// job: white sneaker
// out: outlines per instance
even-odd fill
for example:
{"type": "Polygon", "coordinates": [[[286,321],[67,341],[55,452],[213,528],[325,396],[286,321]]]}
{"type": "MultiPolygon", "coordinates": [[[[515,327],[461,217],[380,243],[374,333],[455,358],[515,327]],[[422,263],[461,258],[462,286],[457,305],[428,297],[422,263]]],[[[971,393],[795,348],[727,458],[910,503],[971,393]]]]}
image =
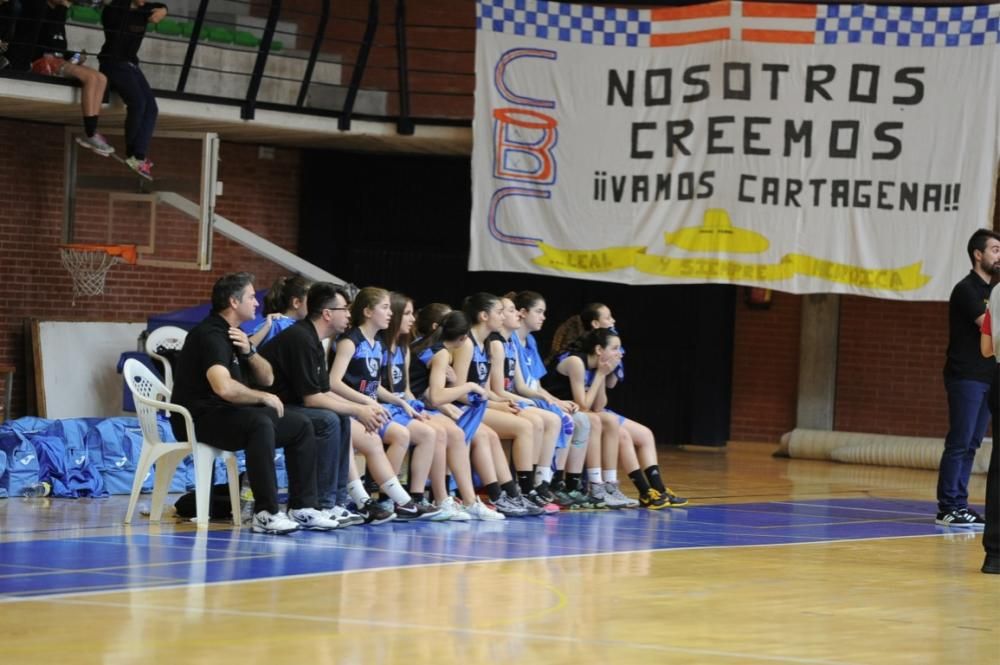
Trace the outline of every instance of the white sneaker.
{"type": "Polygon", "coordinates": [[[343,506],[337,505],[329,509],[325,509],[321,511],[327,518],[337,521],[339,527],[344,527],[363,524],[365,520],[363,516],[351,511],[343,506]]]}
{"type": "Polygon", "coordinates": [[[115,148],[107,142],[106,138],[101,133],[95,133],[93,137],[81,136],[76,137],[76,141],[79,145],[92,151],[102,156],[107,156],[115,152],[115,148]]]}
{"type": "Polygon", "coordinates": [[[505,515],[488,507],[481,501],[477,499],[474,505],[464,507],[465,512],[473,519],[484,521],[494,521],[506,519],[505,515]]]}
{"type": "Polygon", "coordinates": [[[326,531],[334,530],[339,526],[338,521],[325,516],[322,511],[313,508],[289,509],[288,516],[297,523],[301,529],[309,530],[326,531]]]}
{"type": "Polygon", "coordinates": [[[460,503],[459,504],[453,497],[449,496],[439,503],[438,507],[441,513],[445,515],[443,519],[451,521],[470,521],[472,518],[460,503]]]}
{"type": "Polygon", "coordinates": [[[623,494],[616,482],[605,482],[604,487],[606,495],[605,502],[608,508],[634,508],[640,506],[640,502],[623,494]]]}
{"type": "Polygon", "coordinates": [[[260,511],[253,516],[252,524],[251,528],[253,533],[286,534],[295,531],[299,528],[299,523],[291,519],[283,512],[272,514],[266,511],[260,511]]]}

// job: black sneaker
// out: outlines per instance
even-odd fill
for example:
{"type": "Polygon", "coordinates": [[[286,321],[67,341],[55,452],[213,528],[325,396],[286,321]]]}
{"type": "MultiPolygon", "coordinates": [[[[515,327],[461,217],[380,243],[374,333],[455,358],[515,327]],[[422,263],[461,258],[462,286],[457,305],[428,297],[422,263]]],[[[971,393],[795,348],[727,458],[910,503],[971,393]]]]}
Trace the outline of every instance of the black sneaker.
{"type": "Polygon", "coordinates": [[[448,515],[438,507],[424,499],[423,501],[416,503],[419,514],[418,519],[429,521],[443,521],[448,519],[448,515]]]}
{"type": "Polygon", "coordinates": [[[981,571],[988,574],[1000,574],[1000,555],[994,555],[986,554],[981,571]]]}
{"type": "Polygon", "coordinates": [[[664,495],[668,500],[670,507],[677,507],[684,506],[688,504],[688,498],[680,497],[673,493],[668,486],[664,495]]]}
{"type": "Polygon", "coordinates": [[[967,508],[962,511],[972,518],[972,522],[973,526],[984,527],[986,522],[984,517],[974,510],[970,508],[967,508]]]}
{"type": "Polygon", "coordinates": [[[383,509],[373,500],[369,498],[364,505],[359,508],[357,512],[363,517],[366,524],[378,525],[396,519],[396,514],[383,509]]]}
{"type": "Polygon", "coordinates": [[[970,528],[976,525],[976,517],[968,512],[966,509],[957,509],[946,512],[938,512],[934,523],[941,526],[952,527],[970,528]]]}
{"type": "Polygon", "coordinates": [[[422,513],[418,505],[412,500],[404,505],[397,505],[395,508],[395,515],[397,520],[404,521],[419,519],[422,513]]]}
{"type": "Polygon", "coordinates": [[[534,491],[543,499],[548,503],[556,503],[556,498],[551,487],[548,482],[542,482],[541,484],[534,488],[534,491]]]}

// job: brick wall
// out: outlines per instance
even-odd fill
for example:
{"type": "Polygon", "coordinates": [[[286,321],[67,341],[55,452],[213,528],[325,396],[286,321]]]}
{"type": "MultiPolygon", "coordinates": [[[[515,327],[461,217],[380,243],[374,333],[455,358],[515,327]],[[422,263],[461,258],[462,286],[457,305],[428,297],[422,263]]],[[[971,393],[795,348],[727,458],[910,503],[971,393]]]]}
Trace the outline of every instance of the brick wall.
{"type": "Polygon", "coordinates": [[[942,381],[942,372],[948,336],[948,304],[943,302],[906,303],[868,298],[846,296],[841,298],[841,316],[835,421],[835,430],[918,436],[944,436],[947,429],[947,403],[942,381]]]}
{"type": "MultiPolygon", "coordinates": [[[[842,295],[841,304],[834,423],[834,430],[917,436],[943,437],[947,428],[947,405],[941,377],[947,338],[947,302],[902,302],[842,295]]],[[[740,300],[737,304],[734,352],[731,439],[776,442],[782,434],[794,428],[796,416],[801,297],[775,292],[770,310],[750,310],[740,300]]]]}
{"type": "MultiPolygon", "coordinates": [[[[0,320],[0,363],[16,365],[13,415],[23,415],[25,406],[25,345],[22,330],[25,319],[117,321],[144,321],[149,315],[207,302],[212,282],[221,274],[235,270],[250,270],[257,275],[259,286],[266,286],[284,271],[277,266],[216,234],[212,272],[119,265],[110,270],[104,296],[78,299],[72,306],[72,282],[59,260],[58,250],[63,222],[63,127],[0,119],[0,307],[5,315],[0,320]]],[[[291,251],[297,250],[300,151],[277,148],[274,160],[258,160],[256,146],[226,143],[221,148],[220,178],[225,182],[225,195],[218,200],[217,212],[291,251]]],[[[108,174],[121,175],[124,166],[87,154],[91,169],[95,159],[108,174]]],[[[82,201],[79,211],[83,218],[96,216],[82,201]]],[[[157,159],[156,140],[150,158],[157,159]]],[[[182,221],[187,229],[194,225],[182,221]]]]}
{"type": "Polygon", "coordinates": [[[777,441],[781,434],[794,428],[796,415],[801,304],[801,297],[774,291],[770,308],[760,310],[748,308],[742,301],[742,289],[736,305],[732,379],[731,440],[752,441],[777,441]]]}

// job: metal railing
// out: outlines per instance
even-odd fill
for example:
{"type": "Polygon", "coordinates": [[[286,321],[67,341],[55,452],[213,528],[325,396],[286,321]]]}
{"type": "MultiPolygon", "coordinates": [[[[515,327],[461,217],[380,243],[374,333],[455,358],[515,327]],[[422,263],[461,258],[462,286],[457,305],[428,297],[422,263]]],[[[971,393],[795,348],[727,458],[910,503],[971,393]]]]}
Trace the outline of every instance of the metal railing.
{"type": "MultiPolygon", "coordinates": [[[[446,3],[400,0],[191,0],[172,0],[177,7],[161,22],[149,25],[139,56],[142,68],[158,96],[240,106],[241,118],[252,119],[258,109],[280,110],[335,117],[341,130],[349,129],[354,118],[396,122],[399,134],[412,134],[417,124],[469,125],[473,110],[475,21],[474,0],[452,0],[446,3]]],[[[32,43],[45,20],[26,11],[29,0],[0,0],[0,39],[10,44],[10,54],[20,51],[21,60],[0,71],[1,76],[40,78],[30,73],[32,43]]],[[[103,43],[100,0],[71,6],[65,26],[69,49],[96,54],[103,43]]],[[[99,66],[93,55],[88,65],[99,66]]]]}

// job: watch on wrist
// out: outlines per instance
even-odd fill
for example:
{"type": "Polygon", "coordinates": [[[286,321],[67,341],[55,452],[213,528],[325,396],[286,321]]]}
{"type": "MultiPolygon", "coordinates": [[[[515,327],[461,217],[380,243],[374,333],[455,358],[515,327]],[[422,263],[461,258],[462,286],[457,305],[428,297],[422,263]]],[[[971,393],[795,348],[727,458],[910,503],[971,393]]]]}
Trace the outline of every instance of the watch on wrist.
{"type": "Polygon", "coordinates": [[[249,353],[245,354],[245,358],[249,359],[255,355],[257,354],[257,347],[252,344],[251,343],[249,353]]]}

